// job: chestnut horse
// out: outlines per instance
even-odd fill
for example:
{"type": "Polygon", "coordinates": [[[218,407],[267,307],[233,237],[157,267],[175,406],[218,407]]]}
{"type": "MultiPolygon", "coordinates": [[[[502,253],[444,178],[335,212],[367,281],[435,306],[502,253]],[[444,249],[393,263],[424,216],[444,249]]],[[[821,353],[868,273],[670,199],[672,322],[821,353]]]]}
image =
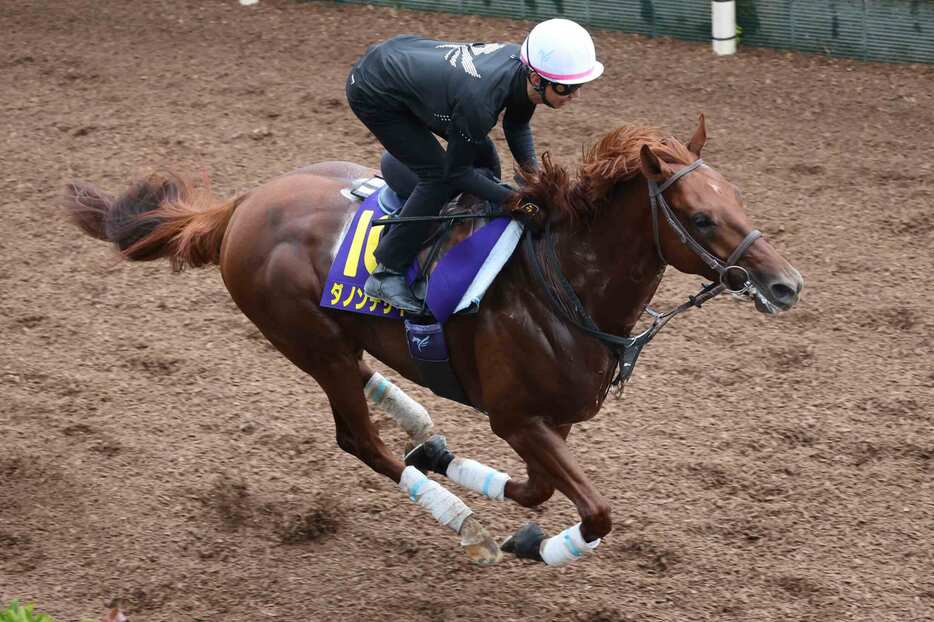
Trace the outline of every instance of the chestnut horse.
{"type": "Polygon", "coordinates": [[[576,179],[545,155],[541,171],[528,174],[520,199],[507,209],[526,218],[528,243],[515,253],[485,295],[478,313],[453,316],[444,328],[453,368],[471,402],[488,415],[491,429],[517,452],[527,466],[527,478],[517,480],[472,460],[454,459],[439,436],[429,438],[432,423],[425,410],[363,362],[364,351],[417,383],[420,376],[409,355],[402,321],[320,308],[322,290],[339,241],[357,206],[340,191],[373,171],[347,162],[322,162],[277,178],[225,202],[193,189],[180,177],[155,175],[139,182],[117,199],[84,184],[70,184],[65,202],[72,219],[89,235],[115,243],[127,260],[169,259],[174,269],[219,264],[225,285],[239,308],[280,352],[319,383],[330,401],[339,447],[398,484],[441,523],[458,533],[471,560],[490,564],[502,558],[499,546],[463,502],[424,470],[437,470],[458,484],[497,499],[507,498],[529,508],[543,503],[558,489],[575,504],[582,522],[549,539],[535,524],[522,527],[502,549],[558,566],[590,552],[611,530],[611,510],[606,498],[594,488],[565,442],[573,425],[596,416],[620,366],[619,336],[628,336],[655,293],[668,263],[681,272],[699,275],[753,298],[759,311],[773,313],[793,307],[803,285],[801,275],[752,228],[735,187],[699,159],[706,137],[703,116],[687,146],[653,128],[623,127],[609,133],[586,153],[576,179]],[[409,467],[384,445],[370,417],[368,400],[387,409],[418,445],[409,467]],[[536,255],[552,258],[544,266],[536,255]]]}

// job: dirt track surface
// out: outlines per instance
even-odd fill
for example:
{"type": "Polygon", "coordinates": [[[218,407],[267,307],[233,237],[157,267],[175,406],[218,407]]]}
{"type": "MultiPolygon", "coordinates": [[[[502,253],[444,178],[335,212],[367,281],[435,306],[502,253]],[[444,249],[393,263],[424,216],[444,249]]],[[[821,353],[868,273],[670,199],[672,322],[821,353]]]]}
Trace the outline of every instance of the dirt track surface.
{"type": "MultiPolygon", "coordinates": [[[[165,165],[210,176],[216,192],[229,194],[306,163],[334,158],[374,163],[378,148],[344,103],[342,87],[347,68],[368,43],[404,31],[457,40],[521,41],[530,23],[309,3],[263,2],[249,9],[230,1],[31,0],[0,5],[0,202],[0,603],[19,596],[64,621],[98,616],[109,599],[123,597],[134,621],[379,620],[788,621],[921,621],[934,619],[934,324],[930,309],[934,263],[934,72],[931,67],[871,65],[755,49],[717,60],[706,46],[598,31],[595,40],[608,72],[567,111],[540,110],[534,121],[538,147],[572,165],[584,144],[618,124],[645,121],[687,138],[704,110],[711,138],[704,157],[742,189],[754,221],[803,274],[808,285],[796,310],[768,319],[748,306],[721,299],[674,322],[647,350],[623,399],[610,400],[597,418],[574,429],[570,441],[589,475],[613,504],[615,529],[592,557],[560,571],[510,559],[491,569],[470,566],[455,539],[388,482],[337,449],[329,407],[317,385],[275,352],[232,304],[215,269],[172,275],[167,264],[118,264],[111,249],[63,221],[57,208],[64,182],[79,178],[120,193],[133,178],[165,165]]],[[[428,409],[456,452],[521,476],[519,459],[489,431],[483,417],[403,383],[428,409]]],[[[573,506],[559,495],[537,512],[462,495],[501,539],[530,519],[554,533],[578,521],[573,506]]],[[[670,274],[659,299],[665,305],[694,290],[697,279],[670,274]]],[[[377,412],[384,438],[401,452],[404,435],[377,412]]]]}

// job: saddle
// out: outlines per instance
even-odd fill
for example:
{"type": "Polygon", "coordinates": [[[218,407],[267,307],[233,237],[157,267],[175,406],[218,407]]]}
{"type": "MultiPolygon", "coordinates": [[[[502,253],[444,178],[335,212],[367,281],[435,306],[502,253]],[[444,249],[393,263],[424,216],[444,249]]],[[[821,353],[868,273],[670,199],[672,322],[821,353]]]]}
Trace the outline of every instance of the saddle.
{"type": "MultiPolygon", "coordinates": [[[[481,298],[517,246],[523,231],[522,225],[495,212],[487,202],[460,195],[443,208],[441,215],[452,219],[439,221],[432,229],[408,274],[414,294],[425,301],[425,314],[404,316],[407,345],[420,373],[422,383],[438,395],[472,406],[450,366],[442,325],[455,313],[473,313],[478,310],[481,298]]],[[[380,234],[373,235],[372,223],[396,215],[405,201],[382,178],[378,176],[357,180],[341,194],[362,202],[341,243],[323,295],[322,306],[388,317],[403,317],[398,311],[374,301],[370,304],[360,288],[345,279],[350,271],[359,282],[356,268],[348,270],[348,256],[361,253],[364,246],[371,254],[380,234]],[[351,295],[342,301],[343,290],[351,284],[351,295]],[[355,295],[363,296],[359,302],[349,304],[355,295]],[[330,295],[339,290],[340,295],[330,295]]],[[[375,260],[370,257],[366,260],[367,273],[372,270],[375,260]]]]}
{"type": "MultiPolygon", "coordinates": [[[[410,285],[415,295],[427,303],[423,318],[434,319],[443,324],[452,314],[476,312],[483,294],[508,259],[518,242],[522,229],[521,225],[503,217],[501,212],[488,203],[470,196],[458,195],[441,210],[439,218],[451,217],[451,220],[441,220],[432,227],[408,274],[410,285]]],[[[405,201],[380,176],[355,181],[345,194],[365,202],[374,195],[378,209],[371,222],[397,215],[405,201]]]]}

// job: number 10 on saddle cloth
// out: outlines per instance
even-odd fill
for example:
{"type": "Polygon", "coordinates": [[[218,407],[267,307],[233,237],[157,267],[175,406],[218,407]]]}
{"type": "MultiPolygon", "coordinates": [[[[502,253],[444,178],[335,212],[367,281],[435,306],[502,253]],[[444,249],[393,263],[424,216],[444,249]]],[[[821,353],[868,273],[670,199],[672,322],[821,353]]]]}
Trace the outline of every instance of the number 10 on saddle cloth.
{"type": "MultiPolygon", "coordinates": [[[[426,304],[438,322],[444,323],[453,313],[476,307],[485,292],[517,246],[523,231],[522,225],[512,219],[501,217],[492,220],[449,249],[432,270],[426,294],[426,304]]],[[[361,203],[343,235],[326,281],[321,300],[321,307],[391,318],[401,318],[401,312],[388,304],[369,298],[364,292],[364,282],[377,263],[373,253],[385,227],[372,225],[373,221],[384,216],[377,197],[380,192],[374,192],[361,203]]],[[[416,261],[408,272],[409,283],[413,282],[420,270],[416,261]]]]}

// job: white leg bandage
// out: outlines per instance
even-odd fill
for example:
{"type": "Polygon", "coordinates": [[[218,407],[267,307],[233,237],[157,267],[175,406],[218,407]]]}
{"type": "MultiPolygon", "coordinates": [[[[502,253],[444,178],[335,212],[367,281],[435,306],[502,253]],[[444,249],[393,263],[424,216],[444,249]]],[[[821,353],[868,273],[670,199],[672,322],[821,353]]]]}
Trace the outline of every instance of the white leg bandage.
{"type": "Polygon", "coordinates": [[[500,501],[504,500],[504,491],[506,482],[510,479],[509,475],[470,459],[454,458],[446,469],[446,476],[457,484],[486,496],[491,499],[500,501]]]}
{"type": "Polygon", "coordinates": [[[456,533],[460,533],[464,520],[473,513],[461,500],[438,483],[430,479],[413,466],[408,466],[403,471],[399,485],[409,496],[414,501],[428,510],[438,522],[452,529],[456,533]]]}
{"type": "Polygon", "coordinates": [[[365,386],[365,394],[373,405],[382,409],[417,443],[422,442],[431,435],[432,421],[426,410],[397,386],[388,380],[378,372],[374,372],[372,376],[365,386]]]}
{"type": "Polygon", "coordinates": [[[542,542],[540,550],[541,557],[546,564],[552,566],[561,566],[576,560],[595,549],[600,544],[600,539],[588,543],[584,539],[580,530],[581,522],[542,542]]]}

